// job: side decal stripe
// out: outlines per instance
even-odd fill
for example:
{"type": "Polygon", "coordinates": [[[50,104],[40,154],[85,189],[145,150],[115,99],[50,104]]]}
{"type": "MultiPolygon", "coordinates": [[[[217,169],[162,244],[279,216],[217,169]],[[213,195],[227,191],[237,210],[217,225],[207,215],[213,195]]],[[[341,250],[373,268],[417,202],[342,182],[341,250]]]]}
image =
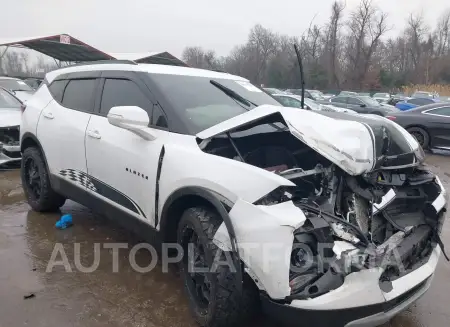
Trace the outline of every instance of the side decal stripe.
{"type": "Polygon", "coordinates": [[[93,192],[102,196],[118,204],[118,205],[128,209],[146,218],[145,214],[136,202],[121,192],[105,183],[81,171],[76,170],[72,169],[64,169],[59,172],[60,176],[83,188],[86,188],[93,192]]]}

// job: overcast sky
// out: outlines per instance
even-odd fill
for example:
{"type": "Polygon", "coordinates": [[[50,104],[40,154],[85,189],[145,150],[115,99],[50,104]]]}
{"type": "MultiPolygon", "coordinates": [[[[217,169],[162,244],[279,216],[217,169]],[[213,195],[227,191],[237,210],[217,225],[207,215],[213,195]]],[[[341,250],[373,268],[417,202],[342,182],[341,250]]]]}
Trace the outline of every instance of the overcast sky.
{"type": "MultiPolygon", "coordinates": [[[[185,46],[196,45],[215,50],[220,55],[225,55],[236,45],[245,42],[250,28],[258,23],[279,33],[299,36],[308,26],[312,18],[316,15],[315,22],[322,23],[328,19],[333,0],[226,0],[219,1],[203,0],[77,0],[4,0],[2,6],[0,38],[36,36],[67,33],[107,52],[131,52],[168,51],[179,57],[185,46]]],[[[381,8],[389,13],[389,22],[393,27],[392,33],[402,30],[409,12],[424,12],[428,24],[434,24],[445,8],[450,8],[450,0],[372,0],[381,8]]],[[[347,0],[347,11],[359,3],[359,0],[347,0]]]]}

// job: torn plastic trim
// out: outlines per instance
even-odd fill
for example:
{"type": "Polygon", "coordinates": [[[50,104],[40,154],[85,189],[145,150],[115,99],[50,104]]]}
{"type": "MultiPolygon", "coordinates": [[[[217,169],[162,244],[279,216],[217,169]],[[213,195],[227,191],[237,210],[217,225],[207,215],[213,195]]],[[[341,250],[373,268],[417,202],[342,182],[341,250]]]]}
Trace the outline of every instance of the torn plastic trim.
{"type": "MultiPolygon", "coordinates": [[[[252,272],[251,276],[259,288],[264,290],[272,299],[283,299],[290,294],[289,278],[290,258],[294,241],[294,231],[302,226],[307,219],[302,210],[295,205],[291,201],[269,206],[257,205],[238,199],[229,214],[232,223],[236,231],[236,235],[239,252],[242,261],[252,272]]],[[[231,247],[228,233],[223,223],[217,231],[213,239],[214,243],[224,251],[228,251],[231,247]]]]}

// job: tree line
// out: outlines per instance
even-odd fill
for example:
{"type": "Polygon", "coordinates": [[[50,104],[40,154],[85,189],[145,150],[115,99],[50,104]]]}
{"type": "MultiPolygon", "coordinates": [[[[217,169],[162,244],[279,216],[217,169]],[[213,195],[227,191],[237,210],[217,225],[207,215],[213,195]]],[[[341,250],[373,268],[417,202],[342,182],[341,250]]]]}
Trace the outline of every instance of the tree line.
{"type": "Polygon", "coordinates": [[[0,76],[23,77],[43,77],[48,72],[58,68],[57,63],[46,59],[43,55],[33,56],[32,59],[27,51],[18,51],[12,48],[0,47],[0,76]]]}
{"type": "Polygon", "coordinates": [[[280,35],[260,25],[254,26],[250,31],[246,43],[235,46],[227,56],[221,57],[217,56],[214,50],[208,50],[198,46],[190,46],[185,48],[182,55],[183,60],[192,67],[219,70],[245,77],[259,85],[283,88],[300,88],[300,80],[298,64],[293,44],[299,45],[304,67],[307,88],[326,90],[393,90],[409,84],[450,84],[450,7],[437,19],[434,26],[428,26],[422,13],[409,13],[405,29],[397,36],[387,37],[395,18],[389,17],[388,13],[377,7],[372,0],[361,0],[360,4],[354,8],[347,8],[344,1],[336,1],[332,4],[328,21],[322,25],[313,24],[314,18],[307,29],[299,36],[280,35]]]}

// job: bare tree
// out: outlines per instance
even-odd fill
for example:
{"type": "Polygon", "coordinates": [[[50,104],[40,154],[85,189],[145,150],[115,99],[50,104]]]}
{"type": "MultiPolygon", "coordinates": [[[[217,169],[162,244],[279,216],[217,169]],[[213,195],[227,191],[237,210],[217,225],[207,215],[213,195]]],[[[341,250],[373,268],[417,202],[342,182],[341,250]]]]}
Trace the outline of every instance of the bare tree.
{"type": "Polygon", "coordinates": [[[332,6],[332,13],[330,18],[330,22],[328,28],[326,46],[328,52],[329,72],[329,77],[331,86],[340,88],[340,85],[337,69],[338,52],[339,42],[339,38],[340,30],[342,25],[343,13],[345,9],[345,3],[341,2],[335,1],[332,6]]]}
{"type": "Polygon", "coordinates": [[[372,57],[380,42],[380,38],[385,34],[388,29],[387,22],[387,14],[373,6],[372,0],[362,0],[356,10],[352,12],[348,23],[349,31],[347,47],[349,80],[351,86],[356,86],[359,88],[363,87],[364,80],[371,64],[372,57]]]}

